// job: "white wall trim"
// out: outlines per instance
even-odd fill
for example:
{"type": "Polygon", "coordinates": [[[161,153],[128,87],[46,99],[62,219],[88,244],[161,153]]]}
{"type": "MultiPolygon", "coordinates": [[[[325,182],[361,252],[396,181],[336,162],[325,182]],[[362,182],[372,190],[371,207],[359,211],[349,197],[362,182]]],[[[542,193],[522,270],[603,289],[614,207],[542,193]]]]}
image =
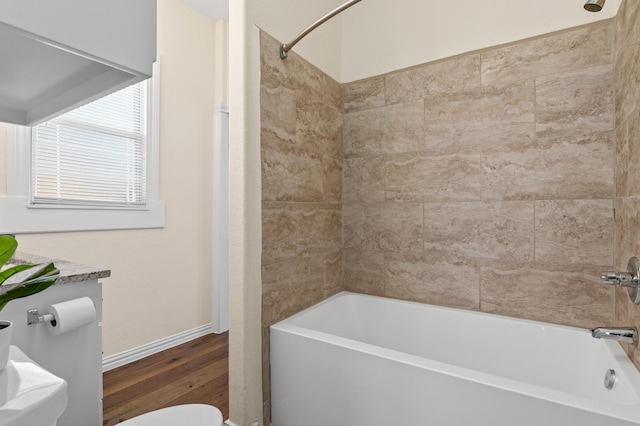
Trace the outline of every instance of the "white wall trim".
{"type": "Polygon", "coordinates": [[[199,327],[189,330],[128,350],[115,354],[103,357],[102,362],[102,371],[104,372],[141,359],[154,354],[190,341],[208,334],[212,333],[212,328],[211,324],[206,324],[199,327]]]}
{"type": "Polygon", "coordinates": [[[164,228],[165,218],[165,207],[163,201],[148,201],[145,209],[132,210],[116,209],[69,208],[28,208],[28,199],[24,197],[0,197],[0,233],[20,234],[33,233],[62,232],[102,230],[164,228]]]}
{"type": "Polygon", "coordinates": [[[221,333],[229,330],[229,111],[227,106],[223,104],[215,104],[214,110],[213,189],[213,244],[212,275],[213,279],[212,286],[212,324],[214,332],[221,333]]]}

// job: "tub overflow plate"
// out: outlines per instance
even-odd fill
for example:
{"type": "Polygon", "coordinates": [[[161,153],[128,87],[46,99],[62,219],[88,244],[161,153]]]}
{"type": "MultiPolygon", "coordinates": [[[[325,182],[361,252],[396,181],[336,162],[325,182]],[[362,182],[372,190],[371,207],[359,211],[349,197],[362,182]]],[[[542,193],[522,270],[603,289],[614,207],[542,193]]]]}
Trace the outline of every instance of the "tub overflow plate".
{"type": "Polygon", "coordinates": [[[616,382],[617,379],[615,370],[611,369],[609,369],[605,374],[604,381],[604,385],[606,389],[611,390],[614,386],[616,382]]]}

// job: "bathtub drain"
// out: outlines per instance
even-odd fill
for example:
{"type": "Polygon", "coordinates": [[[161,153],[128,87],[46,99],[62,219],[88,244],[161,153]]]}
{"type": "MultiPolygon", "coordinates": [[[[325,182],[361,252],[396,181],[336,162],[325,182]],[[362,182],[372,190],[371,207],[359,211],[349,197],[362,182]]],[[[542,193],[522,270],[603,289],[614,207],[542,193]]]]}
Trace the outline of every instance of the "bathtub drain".
{"type": "Polygon", "coordinates": [[[604,381],[604,385],[606,389],[611,390],[615,384],[615,383],[617,379],[615,370],[611,369],[608,369],[605,375],[604,381]]]}

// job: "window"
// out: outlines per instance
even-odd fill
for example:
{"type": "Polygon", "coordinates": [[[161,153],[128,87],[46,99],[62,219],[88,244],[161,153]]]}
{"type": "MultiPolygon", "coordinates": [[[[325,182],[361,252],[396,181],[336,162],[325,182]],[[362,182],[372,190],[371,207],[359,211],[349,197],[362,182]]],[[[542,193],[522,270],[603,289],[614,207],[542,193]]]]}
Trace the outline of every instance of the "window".
{"type": "Polygon", "coordinates": [[[127,87],[111,95],[95,101],[38,126],[33,127],[31,134],[31,204],[44,204],[144,207],[146,203],[146,149],[147,141],[146,110],[147,82],[142,82],[127,87]]]}
{"type": "Polygon", "coordinates": [[[158,76],[154,69],[154,78],[131,86],[62,115],[31,129],[18,126],[10,126],[7,151],[7,197],[0,199],[0,233],[51,232],[85,230],[153,228],[164,226],[164,206],[158,199],[158,76]]]}

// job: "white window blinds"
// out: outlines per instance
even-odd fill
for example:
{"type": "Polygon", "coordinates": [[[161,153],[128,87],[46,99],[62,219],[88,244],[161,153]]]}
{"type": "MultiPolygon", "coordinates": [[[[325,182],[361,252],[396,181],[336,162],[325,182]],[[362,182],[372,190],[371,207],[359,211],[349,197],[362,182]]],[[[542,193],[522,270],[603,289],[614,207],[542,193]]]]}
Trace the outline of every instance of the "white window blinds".
{"type": "Polygon", "coordinates": [[[144,207],[146,202],[147,126],[147,82],[141,82],[100,99],[33,128],[32,133],[32,177],[31,204],[53,204],[110,207],[144,207]]]}

